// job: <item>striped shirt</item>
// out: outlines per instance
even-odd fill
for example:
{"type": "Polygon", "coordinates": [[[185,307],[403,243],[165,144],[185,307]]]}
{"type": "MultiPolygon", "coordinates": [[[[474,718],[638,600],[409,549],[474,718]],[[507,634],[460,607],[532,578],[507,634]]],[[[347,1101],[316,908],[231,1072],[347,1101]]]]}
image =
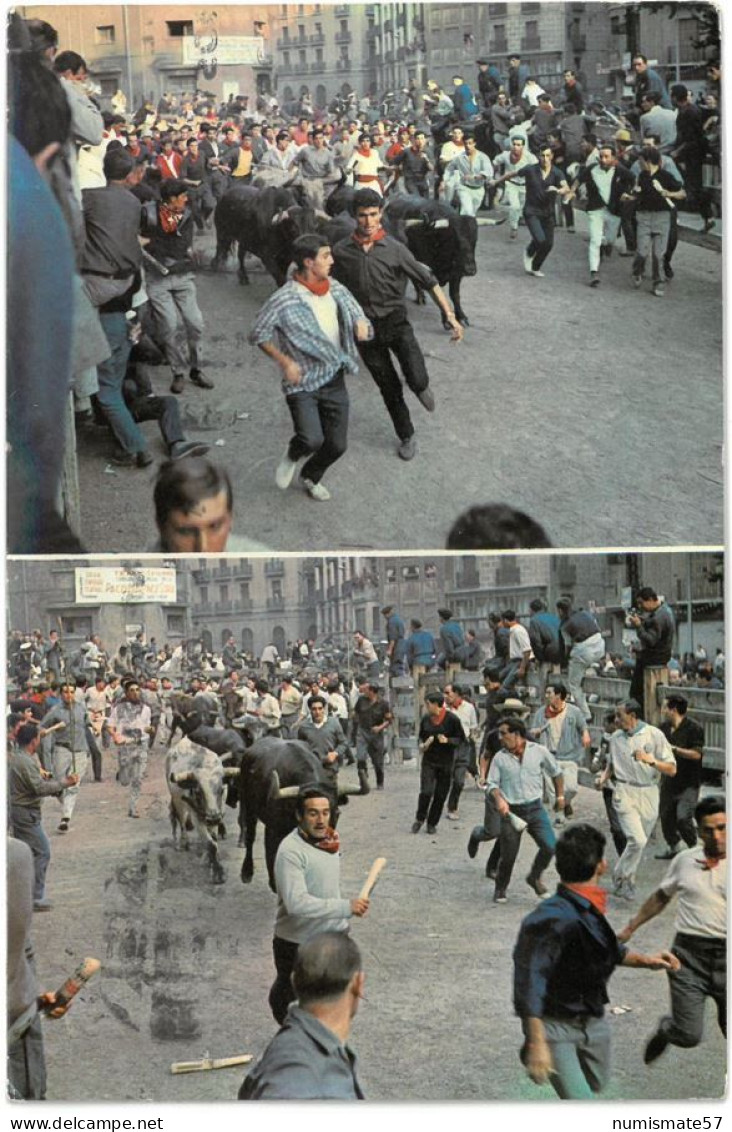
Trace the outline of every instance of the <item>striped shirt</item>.
{"type": "Polygon", "coordinates": [[[302,286],[291,280],[273,294],[260,310],[250,335],[250,342],[255,345],[272,343],[301,367],[302,381],[297,386],[283,380],[282,389],[286,396],[315,391],[334,379],[340,369],[354,374],[358,372],[358,356],[355,344],[355,323],[366,318],[362,309],[348,289],[332,279],[330,292],[338,307],[341,343],[340,349],[324,334],[310,305],[302,295],[302,286]]]}

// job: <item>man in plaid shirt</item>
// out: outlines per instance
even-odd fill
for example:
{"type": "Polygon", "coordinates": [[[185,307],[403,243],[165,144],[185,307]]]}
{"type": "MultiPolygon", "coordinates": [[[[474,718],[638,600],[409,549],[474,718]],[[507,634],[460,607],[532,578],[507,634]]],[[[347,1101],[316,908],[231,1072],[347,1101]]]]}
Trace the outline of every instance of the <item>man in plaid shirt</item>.
{"type": "Polygon", "coordinates": [[[282,386],[295,431],[275,472],[276,485],[284,490],[291,485],[300,461],[305,460],[300,473],[300,482],[313,500],[328,501],[330,493],[321,482],[323,475],[346,451],[349,403],[344,374],[358,372],[358,356],[355,343],[371,337],[371,325],[348,289],[329,277],[333,261],[330,246],[318,234],[306,234],[293,243],[293,257],[296,267],[293,278],[275,293],[260,311],[249,339],[279,365],[282,372],[282,386]]]}

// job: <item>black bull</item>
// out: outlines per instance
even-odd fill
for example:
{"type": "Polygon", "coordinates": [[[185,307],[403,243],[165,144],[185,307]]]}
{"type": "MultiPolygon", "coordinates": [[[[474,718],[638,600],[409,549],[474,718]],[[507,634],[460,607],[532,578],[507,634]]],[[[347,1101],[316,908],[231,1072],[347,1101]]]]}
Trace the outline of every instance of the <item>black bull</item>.
{"type": "Polygon", "coordinates": [[[245,261],[247,251],[259,258],[279,288],[285,283],[291,259],[292,242],[300,235],[318,230],[318,219],[313,208],[299,205],[297,195],[292,189],[277,187],[258,188],[246,185],[232,187],[218,203],[214,218],[217,237],[216,253],[211,265],[215,269],[222,269],[234,244],[238,244],[239,280],[241,284],[249,284],[245,261]]]}
{"type": "MultiPolygon", "coordinates": [[[[415,196],[393,196],[389,200],[384,213],[396,235],[403,226],[407,244],[415,258],[430,268],[441,286],[448,285],[450,298],[457,318],[463,324],[470,325],[461,303],[460,288],[463,277],[476,275],[477,269],[475,254],[477,243],[479,221],[473,217],[460,215],[454,208],[442,202],[428,200],[415,196]]],[[[443,316],[443,325],[448,325],[443,316]]]]}
{"type": "Polygon", "coordinates": [[[323,787],[324,795],[332,800],[332,825],[336,825],[338,818],[338,806],[346,804],[349,794],[368,794],[369,788],[363,771],[359,773],[359,786],[340,790],[334,798],[333,779],[315,754],[301,741],[264,738],[257,741],[244,755],[239,780],[241,813],[245,834],[245,855],[241,872],[241,880],[246,884],[252,880],[254,871],[253,850],[258,819],[265,825],[265,855],[270,887],[275,892],[274,863],[279,844],[297,825],[295,806],[297,792],[302,786],[311,784],[323,787]],[[280,790],[288,788],[289,797],[280,797],[280,790]]]}

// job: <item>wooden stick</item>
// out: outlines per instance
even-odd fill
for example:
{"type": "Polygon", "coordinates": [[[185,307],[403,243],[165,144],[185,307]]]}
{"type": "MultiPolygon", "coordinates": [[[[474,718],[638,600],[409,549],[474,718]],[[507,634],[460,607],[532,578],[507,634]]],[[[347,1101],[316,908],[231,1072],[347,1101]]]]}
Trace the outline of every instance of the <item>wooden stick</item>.
{"type": "Polygon", "coordinates": [[[367,878],[362,888],[359,893],[359,898],[364,899],[368,898],[377,881],[379,876],[387,861],[386,857],[379,857],[374,861],[367,878]]]}
{"type": "Polygon", "coordinates": [[[171,1074],[179,1074],[212,1070],[247,1064],[253,1060],[254,1056],[248,1053],[227,1058],[215,1059],[209,1057],[196,1061],[173,1063],[171,1067],[171,1074]]]}

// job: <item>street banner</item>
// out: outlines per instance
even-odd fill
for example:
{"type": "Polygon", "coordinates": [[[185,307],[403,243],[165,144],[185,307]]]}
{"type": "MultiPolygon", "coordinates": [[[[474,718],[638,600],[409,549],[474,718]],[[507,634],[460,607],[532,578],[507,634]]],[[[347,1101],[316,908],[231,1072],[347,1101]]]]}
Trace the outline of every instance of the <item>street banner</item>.
{"type": "Polygon", "coordinates": [[[203,47],[199,36],[185,36],[183,40],[183,65],[196,65],[200,63],[223,65],[256,65],[262,62],[265,56],[265,42],[263,37],[231,36],[217,36],[214,45],[210,42],[203,47]]]}
{"type": "Polygon", "coordinates": [[[75,569],[75,599],[77,604],[175,603],[177,599],[177,587],[176,570],[172,568],[142,567],[129,568],[105,566],[96,568],[90,567],[79,567],[75,569]]]}

